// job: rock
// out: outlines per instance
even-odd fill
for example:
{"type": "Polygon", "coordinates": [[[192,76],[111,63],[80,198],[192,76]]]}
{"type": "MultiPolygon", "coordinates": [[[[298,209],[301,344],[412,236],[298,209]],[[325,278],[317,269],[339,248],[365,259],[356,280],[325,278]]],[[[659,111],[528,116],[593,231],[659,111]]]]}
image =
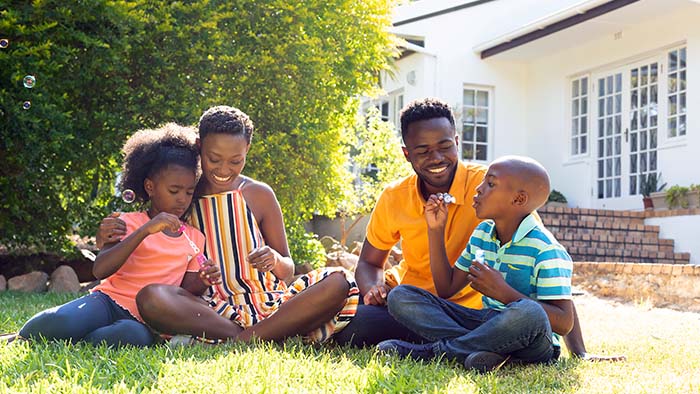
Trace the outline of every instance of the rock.
{"type": "Polygon", "coordinates": [[[40,271],[34,271],[27,274],[13,277],[8,280],[8,290],[35,293],[45,292],[47,289],[48,274],[40,271]]]}
{"type": "Polygon", "coordinates": [[[350,271],[354,271],[358,261],[359,257],[351,253],[341,251],[333,252],[327,254],[327,260],[326,267],[342,267],[350,271]]]}
{"type": "Polygon", "coordinates": [[[356,241],[353,243],[353,247],[351,251],[352,254],[359,256],[361,252],[362,247],[362,243],[358,241],[356,241]]]}
{"type": "Polygon", "coordinates": [[[55,269],[50,278],[49,289],[50,292],[67,293],[76,293],[80,291],[81,287],[78,277],[74,270],[70,267],[66,265],[62,265],[55,269]]]}
{"type": "Polygon", "coordinates": [[[7,282],[6,278],[2,275],[0,275],[0,291],[5,291],[7,288],[7,282]]]}

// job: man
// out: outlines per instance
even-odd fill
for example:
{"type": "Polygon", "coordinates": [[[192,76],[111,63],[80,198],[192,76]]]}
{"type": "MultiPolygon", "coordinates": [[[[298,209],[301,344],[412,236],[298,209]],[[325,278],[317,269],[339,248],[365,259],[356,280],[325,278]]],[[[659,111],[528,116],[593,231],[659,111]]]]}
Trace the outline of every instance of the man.
{"type": "MultiPolygon", "coordinates": [[[[453,265],[467,245],[470,235],[479,223],[471,204],[476,188],[484,178],[486,167],[478,164],[460,162],[458,151],[458,137],[455,130],[455,122],[449,105],[437,99],[427,98],[409,103],[402,111],[400,116],[404,155],[416,173],[394,183],[383,191],[371,216],[356,270],[356,280],[361,292],[364,305],[359,306],[356,315],[349,325],[335,337],[337,343],[358,346],[373,345],[387,339],[399,339],[411,342],[420,342],[424,340],[396,321],[387,311],[386,298],[390,290],[398,284],[407,284],[422,288],[436,295],[430,267],[427,226],[424,217],[424,206],[430,194],[449,193],[455,200],[450,204],[445,232],[445,245],[448,259],[453,265]],[[383,265],[392,247],[400,241],[404,258],[396,267],[384,272],[383,265]]],[[[602,357],[588,354],[585,349],[577,316],[574,308],[574,328],[565,338],[568,349],[576,356],[594,361],[623,361],[624,356],[602,357]]],[[[481,295],[468,285],[447,300],[474,309],[481,308],[481,295]]]]}

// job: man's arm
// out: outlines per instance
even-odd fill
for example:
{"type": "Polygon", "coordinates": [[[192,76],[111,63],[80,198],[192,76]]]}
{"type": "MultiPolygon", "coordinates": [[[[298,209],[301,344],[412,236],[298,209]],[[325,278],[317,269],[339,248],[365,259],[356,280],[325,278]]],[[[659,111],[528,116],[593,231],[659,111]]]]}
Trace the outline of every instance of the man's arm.
{"type": "Polygon", "coordinates": [[[360,254],[355,273],[356,281],[362,295],[364,295],[364,303],[370,305],[384,305],[386,302],[386,297],[390,289],[386,286],[384,278],[384,264],[389,254],[390,250],[380,250],[371,245],[365,238],[360,254]]]}

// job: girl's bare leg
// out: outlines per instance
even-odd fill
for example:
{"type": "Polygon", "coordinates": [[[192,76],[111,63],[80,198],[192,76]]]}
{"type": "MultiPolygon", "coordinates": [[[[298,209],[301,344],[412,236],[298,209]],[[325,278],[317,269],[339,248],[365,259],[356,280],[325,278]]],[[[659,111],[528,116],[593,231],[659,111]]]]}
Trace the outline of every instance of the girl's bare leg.
{"type": "Polygon", "coordinates": [[[331,320],[344,307],[349,289],[349,285],[343,273],[337,272],[332,274],[306,289],[281,305],[279,309],[270,317],[244,330],[238,335],[237,340],[249,341],[254,338],[279,341],[292,336],[305,334],[321,326],[331,320]]]}
{"type": "Polygon", "coordinates": [[[140,314],[146,323],[158,331],[169,334],[182,334],[193,335],[213,339],[231,339],[236,337],[242,330],[239,326],[218,314],[202,300],[181,287],[167,285],[153,284],[145,287],[138,293],[136,299],[140,314]]]}

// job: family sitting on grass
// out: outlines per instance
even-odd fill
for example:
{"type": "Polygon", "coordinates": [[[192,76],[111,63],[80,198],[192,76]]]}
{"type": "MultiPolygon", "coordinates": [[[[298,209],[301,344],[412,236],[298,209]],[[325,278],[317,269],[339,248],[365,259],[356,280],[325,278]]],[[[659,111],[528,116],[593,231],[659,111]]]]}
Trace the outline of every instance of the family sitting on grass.
{"type": "Polygon", "coordinates": [[[136,133],[125,144],[121,189],[132,189],[147,210],[104,218],[97,237],[101,250],[92,269],[103,282],[84,297],[34,315],[19,331],[19,337],[84,341],[96,344],[147,346],[165,339],[175,344],[260,340],[280,341],[297,335],[312,343],[332,340],[341,345],[377,346],[380,350],[420,359],[441,357],[460,361],[468,368],[487,372],[510,360],[522,363],[548,362],[560,356],[559,333],[573,355],[590,360],[621,360],[623,356],[601,357],[586,353],[570,291],[572,262],[565,250],[543,226],[535,212],[547,199],[550,184],[546,170],[531,158],[503,157],[488,167],[459,161],[454,119],[448,104],[432,98],[411,102],[401,113],[402,151],[416,173],[389,186],[383,191],[371,216],[355,275],[341,268],[320,268],[292,281],[293,269],[279,204],[270,186],[242,175],[253,132],[253,123],[240,109],[224,106],[210,108],[201,116],[198,131],[172,124],[136,133]],[[387,272],[382,268],[391,248],[400,241],[405,260],[387,272]]]}

